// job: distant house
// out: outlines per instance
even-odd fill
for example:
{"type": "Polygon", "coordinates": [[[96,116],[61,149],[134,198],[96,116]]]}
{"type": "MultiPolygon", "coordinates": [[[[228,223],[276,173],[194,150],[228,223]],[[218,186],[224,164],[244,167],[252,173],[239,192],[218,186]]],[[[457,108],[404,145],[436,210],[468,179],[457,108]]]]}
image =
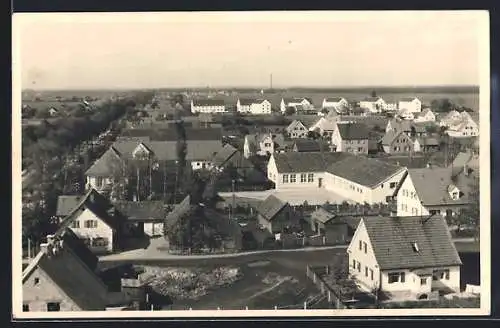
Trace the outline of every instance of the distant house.
{"type": "Polygon", "coordinates": [[[282,233],[288,228],[294,227],[297,223],[294,217],[292,210],[290,206],[287,202],[284,202],[275,196],[274,195],[270,195],[261,203],[257,209],[257,213],[258,221],[259,225],[268,231],[273,234],[282,233]]]}
{"type": "Polygon", "coordinates": [[[433,215],[437,214],[450,217],[458,214],[460,210],[467,207],[471,202],[469,195],[473,181],[473,176],[469,174],[469,170],[454,172],[452,168],[445,168],[433,167],[431,168],[409,169],[407,173],[394,193],[397,203],[397,216],[402,216],[433,215]]]}
{"type": "Polygon", "coordinates": [[[406,98],[402,98],[399,102],[398,107],[400,110],[405,109],[409,111],[411,113],[416,113],[421,112],[422,107],[422,103],[421,102],[418,98],[414,97],[408,97],[406,98]]]}
{"type": "Polygon", "coordinates": [[[126,225],[123,217],[117,212],[115,207],[103,196],[93,189],[90,189],[85,195],[79,196],[59,196],[56,214],[60,221],[58,232],[68,228],[72,230],[78,237],[82,239],[92,252],[97,253],[108,253],[120,249],[123,243],[126,231],[126,225]]]}
{"type": "Polygon", "coordinates": [[[394,119],[388,121],[385,131],[388,132],[392,131],[393,132],[397,132],[402,131],[407,135],[411,137],[422,137],[427,136],[426,123],[419,123],[411,122],[407,120],[403,120],[396,118],[392,118],[394,119]]]}
{"type": "Polygon", "coordinates": [[[349,106],[348,102],[345,98],[341,97],[334,97],[330,98],[325,98],[323,99],[322,108],[324,109],[328,108],[337,109],[345,108],[349,106]]]}
{"type": "Polygon", "coordinates": [[[320,117],[309,129],[309,131],[313,131],[317,132],[322,136],[331,137],[334,132],[337,128],[337,124],[340,123],[340,117],[334,112],[330,112],[329,114],[323,117],[320,117]]]}
{"type": "Polygon", "coordinates": [[[361,219],[347,251],[349,258],[349,273],[354,276],[356,283],[367,292],[376,292],[379,296],[400,301],[437,298],[439,292],[460,292],[460,267],[462,263],[451,237],[445,219],[438,217],[427,218],[423,217],[366,217],[361,219]]]}
{"type": "Polygon", "coordinates": [[[214,167],[221,171],[225,171],[229,169],[233,170],[238,176],[246,180],[252,180],[251,177],[253,177],[256,172],[255,168],[252,162],[247,159],[241,151],[226,143],[214,156],[212,162],[214,167]]]}
{"type": "Polygon", "coordinates": [[[309,111],[314,110],[314,106],[312,100],[309,98],[301,97],[303,98],[282,98],[280,105],[280,109],[283,115],[288,107],[292,107],[296,109],[297,110],[309,111]],[[300,107],[297,109],[298,105],[300,107]]]}
{"type": "Polygon", "coordinates": [[[97,258],[93,256],[77,236],[66,229],[57,236],[47,235],[47,242],[40,245],[41,250],[23,271],[22,276],[22,290],[23,312],[47,312],[70,311],[104,311],[108,303],[108,288],[100,279],[95,272],[97,258]]]}
{"type": "Polygon", "coordinates": [[[300,139],[295,141],[292,147],[292,151],[297,152],[313,152],[328,151],[329,147],[329,145],[322,141],[317,140],[301,139],[300,139]]]}
{"type": "Polygon", "coordinates": [[[53,117],[58,116],[60,112],[57,108],[53,107],[50,107],[48,111],[49,115],[53,117]]]}
{"type": "Polygon", "coordinates": [[[290,152],[273,154],[268,162],[267,171],[269,180],[273,181],[277,190],[294,190],[306,193],[310,191],[319,190],[326,193],[330,192],[358,203],[384,203],[391,199],[395,189],[406,171],[406,168],[391,164],[361,155],[355,155],[343,152],[290,152]]]}
{"type": "Polygon", "coordinates": [[[449,126],[454,124],[462,119],[462,117],[461,113],[455,110],[450,110],[445,116],[440,119],[439,124],[441,126],[449,126]]]}
{"type": "Polygon", "coordinates": [[[333,132],[332,139],[332,147],[334,147],[336,152],[346,152],[356,154],[368,154],[368,146],[369,132],[365,124],[359,123],[346,123],[342,124],[337,125],[338,128],[333,132]]]}
{"type": "Polygon", "coordinates": [[[252,134],[245,136],[244,147],[244,154],[245,158],[249,158],[251,156],[256,154],[262,156],[271,154],[279,150],[285,150],[286,142],[284,136],[281,134],[263,133],[265,134],[252,134]]]}
{"type": "Polygon", "coordinates": [[[413,142],[413,146],[414,152],[424,152],[422,153],[428,152],[435,151],[439,150],[440,146],[440,143],[438,139],[434,137],[428,136],[424,137],[418,137],[412,138],[413,142]]]}
{"type": "Polygon", "coordinates": [[[299,120],[294,120],[288,127],[287,125],[286,131],[288,136],[293,139],[298,138],[307,138],[308,134],[308,130],[306,126],[299,120]]]}
{"type": "Polygon", "coordinates": [[[224,101],[225,100],[215,99],[200,99],[194,100],[194,98],[191,102],[191,112],[194,113],[222,113],[226,112],[226,107],[224,101]]]}
{"type": "Polygon", "coordinates": [[[464,111],[459,114],[459,116],[457,119],[447,118],[446,117],[440,122],[440,126],[443,126],[447,128],[446,133],[451,137],[458,138],[477,137],[479,134],[479,128],[478,124],[474,121],[468,112],[464,111]]]}
{"type": "Polygon", "coordinates": [[[347,223],[340,217],[335,214],[330,212],[324,208],[320,207],[311,214],[310,218],[311,230],[320,236],[324,236],[324,244],[344,244],[349,238],[349,227],[347,223]]]}
{"type": "Polygon", "coordinates": [[[390,154],[398,154],[407,153],[415,151],[414,147],[414,143],[411,138],[411,137],[407,135],[404,131],[399,130],[395,132],[394,130],[391,130],[385,134],[381,141],[382,147],[385,153],[390,154]]]}
{"type": "Polygon", "coordinates": [[[362,108],[367,109],[372,113],[379,113],[383,110],[384,110],[386,103],[381,97],[369,97],[365,98],[359,102],[359,106],[362,108]]]}
{"type": "Polygon", "coordinates": [[[408,109],[404,108],[405,109],[400,109],[397,114],[397,118],[398,117],[404,120],[414,120],[414,113],[408,109]]]}
{"type": "Polygon", "coordinates": [[[434,114],[430,108],[425,108],[420,112],[416,114],[415,115],[414,122],[435,122],[436,118],[435,114],[434,114]]]}
{"type": "Polygon", "coordinates": [[[238,112],[256,115],[271,114],[271,104],[268,100],[264,99],[238,99],[236,107],[238,112]]]}
{"type": "Polygon", "coordinates": [[[151,237],[162,236],[164,231],[164,223],[167,213],[167,211],[163,201],[141,201],[137,202],[131,201],[117,201],[112,204],[126,219],[127,225],[135,228],[138,233],[143,233],[151,237]]]}

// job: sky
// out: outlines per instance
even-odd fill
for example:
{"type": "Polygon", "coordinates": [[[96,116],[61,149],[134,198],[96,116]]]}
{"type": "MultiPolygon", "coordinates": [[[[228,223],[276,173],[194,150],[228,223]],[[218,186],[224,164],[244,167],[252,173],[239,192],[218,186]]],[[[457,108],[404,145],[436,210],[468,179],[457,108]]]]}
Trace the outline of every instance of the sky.
{"type": "Polygon", "coordinates": [[[308,86],[334,87],[367,86],[479,85],[480,36],[485,36],[480,27],[481,19],[485,19],[481,12],[385,12],[367,13],[339,12],[195,13],[190,13],[54,14],[15,14],[13,20],[13,56],[14,78],[20,78],[23,89],[54,89],[137,88],[230,86],[239,87],[270,87],[270,73],[273,77],[273,87],[308,86]]]}

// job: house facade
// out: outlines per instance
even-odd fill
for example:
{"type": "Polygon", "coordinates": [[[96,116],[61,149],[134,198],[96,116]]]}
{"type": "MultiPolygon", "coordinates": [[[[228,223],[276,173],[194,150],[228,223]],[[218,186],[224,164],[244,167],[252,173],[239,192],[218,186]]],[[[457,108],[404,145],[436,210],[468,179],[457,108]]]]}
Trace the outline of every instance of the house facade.
{"type": "Polygon", "coordinates": [[[238,112],[243,113],[256,115],[260,115],[271,114],[271,104],[268,100],[264,99],[238,99],[236,106],[238,112]]]}
{"type": "Polygon", "coordinates": [[[435,114],[434,114],[430,108],[427,108],[416,114],[414,120],[414,122],[435,122],[436,118],[435,114]]]}
{"type": "Polygon", "coordinates": [[[385,109],[386,103],[381,97],[367,97],[359,102],[359,106],[364,109],[368,109],[371,113],[380,113],[381,111],[385,109]]]}
{"type": "Polygon", "coordinates": [[[322,103],[322,107],[323,109],[328,108],[338,109],[343,108],[347,108],[349,105],[348,101],[345,98],[341,97],[334,97],[332,98],[324,98],[322,103]]]}
{"type": "Polygon", "coordinates": [[[297,223],[295,219],[291,208],[289,204],[281,200],[274,195],[270,195],[261,203],[257,209],[257,219],[260,227],[266,230],[272,234],[276,234],[285,232],[287,228],[291,228],[295,227],[297,223]]]}
{"type": "Polygon", "coordinates": [[[326,137],[331,138],[334,132],[337,128],[337,124],[340,123],[340,119],[338,115],[337,116],[335,112],[331,112],[327,115],[319,118],[309,129],[309,131],[313,131],[318,132],[321,136],[325,136],[326,137]]]}
{"type": "Polygon", "coordinates": [[[295,120],[286,128],[286,132],[289,137],[293,139],[300,138],[307,138],[308,134],[308,130],[306,126],[299,120],[295,120]]]}
{"type": "Polygon", "coordinates": [[[479,128],[478,124],[474,121],[468,112],[464,111],[460,113],[456,111],[451,111],[444,117],[440,120],[439,125],[447,128],[446,133],[451,137],[457,138],[461,138],[474,137],[479,136],[479,128]]]}
{"type": "Polygon", "coordinates": [[[445,220],[441,218],[430,219],[426,221],[419,217],[400,218],[396,217],[366,217],[361,219],[347,250],[349,258],[349,272],[355,279],[358,286],[368,292],[386,295],[390,300],[399,301],[437,298],[439,292],[460,292],[460,267],[462,263],[449,233],[445,220]]]}
{"type": "Polygon", "coordinates": [[[307,111],[314,110],[314,106],[311,99],[305,98],[282,98],[281,102],[280,103],[280,109],[283,115],[288,107],[293,107],[295,108],[300,107],[304,110],[307,111]]]}
{"type": "Polygon", "coordinates": [[[414,97],[410,97],[408,98],[404,98],[399,101],[398,106],[399,110],[405,109],[409,111],[411,113],[416,113],[421,112],[422,107],[422,103],[421,102],[418,98],[414,97]]]}
{"type": "Polygon", "coordinates": [[[402,154],[411,152],[418,151],[415,147],[414,141],[403,131],[395,131],[391,130],[385,134],[381,141],[382,147],[385,153],[390,154],[402,154]]]}
{"type": "Polygon", "coordinates": [[[191,100],[191,112],[194,113],[222,113],[226,112],[226,107],[224,101],[225,100],[211,99],[202,99],[194,100],[195,99],[191,100]]]}
{"type": "Polygon", "coordinates": [[[356,154],[368,154],[368,141],[369,137],[367,128],[364,124],[354,123],[345,123],[343,124],[338,124],[337,129],[333,132],[331,142],[333,148],[338,152],[346,152],[356,154]]]}

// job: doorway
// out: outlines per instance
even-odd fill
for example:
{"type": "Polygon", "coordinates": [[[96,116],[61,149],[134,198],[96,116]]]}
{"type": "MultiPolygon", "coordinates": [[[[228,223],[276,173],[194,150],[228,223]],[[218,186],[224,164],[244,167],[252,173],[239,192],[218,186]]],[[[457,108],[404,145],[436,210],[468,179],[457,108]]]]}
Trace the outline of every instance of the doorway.
{"type": "Polygon", "coordinates": [[[318,178],[318,187],[321,188],[322,188],[323,184],[322,185],[323,178],[318,178]]]}

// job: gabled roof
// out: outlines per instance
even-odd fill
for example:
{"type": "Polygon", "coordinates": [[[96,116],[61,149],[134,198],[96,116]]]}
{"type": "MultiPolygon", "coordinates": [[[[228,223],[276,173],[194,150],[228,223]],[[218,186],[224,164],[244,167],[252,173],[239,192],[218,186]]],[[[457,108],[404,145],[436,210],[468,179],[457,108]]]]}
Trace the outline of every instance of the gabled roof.
{"type": "Polygon", "coordinates": [[[334,213],[330,212],[322,207],[320,207],[312,213],[311,214],[311,219],[315,221],[322,222],[320,223],[326,224],[336,217],[336,215],[334,213]]]}
{"type": "Polygon", "coordinates": [[[58,198],[56,213],[57,216],[66,216],[72,212],[74,208],[78,206],[80,203],[83,197],[86,197],[83,195],[60,195],[58,198]]]}
{"type": "Polygon", "coordinates": [[[344,152],[287,152],[285,153],[277,153],[273,154],[277,169],[279,173],[323,172],[325,172],[328,166],[334,163],[336,163],[347,157],[354,156],[344,152]]]}
{"type": "Polygon", "coordinates": [[[297,126],[303,126],[307,131],[307,128],[305,124],[302,121],[298,120],[294,120],[286,127],[286,131],[289,132],[289,133],[294,131],[293,129],[297,126]]]}
{"type": "Polygon", "coordinates": [[[406,139],[410,139],[409,138],[403,131],[399,131],[389,130],[391,131],[387,132],[386,133],[382,139],[382,145],[392,145],[392,144],[396,138],[397,139],[400,135],[401,136],[406,139]]]}
{"type": "Polygon", "coordinates": [[[419,198],[423,205],[427,206],[432,205],[442,205],[465,204],[470,203],[468,192],[470,188],[469,184],[472,182],[471,178],[461,175],[457,176],[455,181],[453,181],[453,172],[451,167],[445,168],[438,168],[435,167],[431,168],[408,169],[408,177],[410,177],[419,198]],[[463,193],[465,194],[457,200],[453,200],[447,191],[447,189],[450,184],[456,184],[463,193]]]}
{"type": "Polygon", "coordinates": [[[67,228],[59,232],[59,234],[55,237],[60,237],[72,250],[75,255],[92,271],[95,272],[98,262],[98,258],[85,244],[71,229],[67,228]]]}
{"type": "Polygon", "coordinates": [[[255,99],[240,98],[239,100],[240,104],[240,105],[244,106],[248,106],[255,102],[255,99]]]}
{"type": "Polygon", "coordinates": [[[339,124],[337,125],[340,135],[341,136],[343,140],[367,140],[369,136],[369,132],[365,124],[361,123],[345,123],[343,124],[339,124]]]}
{"type": "Polygon", "coordinates": [[[77,251],[72,247],[74,240],[69,234],[57,239],[62,239],[62,244],[57,240],[48,244],[46,250],[42,249],[34,258],[23,272],[22,279],[23,283],[39,268],[54,282],[61,291],[65,294],[82,310],[105,310],[106,306],[108,302],[106,298],[107,292],[107,288],[97,275],[88,265],[88,259],[81,259],[78,254],[82,250],[77,251]],[[51,253],[54,246],[59,250],[57,253],[51,253]]]}
{"type": "Polygon", "coordinates": [[[225,103],[223,99],[193,99],[192,101],[194,106],[225,106],[225,103]]]}
{"type": "Polygon", "coordinates": [[[220,148],[214,156],[212,160],[212,162],[215,166],[220,167],[224,165],[237,151],[238,153],[238,149],[229,144],[226,144],[220,148]]]}
{"type": "Polygon", "coordinates": [[[319,141],[315,140],[303,139],[299,139],[294,142],[294,150],[298,152],[318,152],[322,151],[322,148],[326,150],[326,145],[322,145],[319,141]]]}
{"type": "Polygon", "coordinates": [[[330,173],[361,185],[373,188],[387,179],[404,170],[405,168],[364,156],[349,156],[329,166],[326,171],[330,173]]]}
{"type": "Polygon", "coordinates": [[[267,221],[272,221],[281,210],[287,206],[288,206],[288,203],[284,202],[275,196],[274,195],[270,195],[261,203],[257,209],[257,212],[263,216],[267,221]]]}
{"type": "Polygon", "coordinates": [[[166,215],[166,209],[163,201],[142,201],[138,202],[130,201],[118,201],[113,204],[116,208],[121,213],[129,219],[144,220],[157,219],[165,219],[166,215]]]}
{"type": "Polygon", "coordinates": [[[112,205],[105,197],[95,190],[96,189],[91,188],[84,196],[82,196],[79,202],[64,218],[61,223],[59,228],[56,233],[57,234],[61,233],[65,229],[69,227],[70,225],[78,216],[83,210],[88,209],[108,225],[111,229],[115,230],[119,229],[121,225],[120,218],[112,214],[108,213],[108,211],[113,209],[112,205]]]}
{"type": "Polygon", "coordinates": [[[445,219],[438,216],[434,216],[425,221],[425,217],[367,217],[362,219],[378,264],[381,270],[409,269],[424,268],[437,268],[445,266],[450,266],[461,265],[462,263],[450,235],[445,219]],[[418,244],[418,252],[413,249],[413,243],[418,244]]]}
{"type": "MultiPolygon", "coordinates": [[[[95,161],[85,173],[86,176],[97,176],[95,177],[103,176],[108,176],[113,173],[113,169],[114,170],[120,169],[123,164],[123,159],[121,158],[121,154],[115,147],[111,146],[102,156],[95,161]]],[[[132,141],[128,140],[127,142],[132,142],[137,145],[140,141],[136,140],[132,141]]],[[[119,142],[126,142],[124,140],[120,140],[119,142]]]]}
{"type": "Polygon", "coordinates": [[[337,116],[335,115],[330,115],[330,113],[329,112],[329,116],[320,118],[308,129],[311,131],[318,129],[320,130],[327,131],[334,131],[337,126],[337,122],[333,119],[337,116]]]}

